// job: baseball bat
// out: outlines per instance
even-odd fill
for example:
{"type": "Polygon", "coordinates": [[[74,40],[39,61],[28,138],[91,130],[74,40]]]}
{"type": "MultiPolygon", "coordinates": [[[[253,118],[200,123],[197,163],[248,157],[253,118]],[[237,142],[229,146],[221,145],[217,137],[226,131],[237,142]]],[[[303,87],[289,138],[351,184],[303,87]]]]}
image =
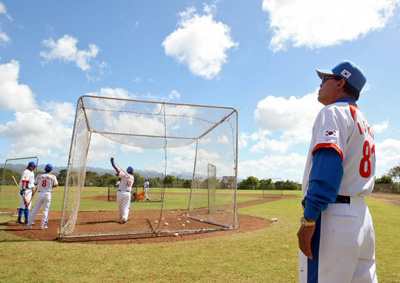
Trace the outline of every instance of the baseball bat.
{"type": "MultiPolygon", "coordinates": [[[[22,189],[19,187],[19,185],[16,180],[14,176],[12,176],[12,178],[15,184],[21,192],[22,189]]],[[[22,194],[23,199],[27,207],[29,206],[29,203],[26,198],[24,194],[22,194]]]]}
{"type": "Polygon", "coordinates": [[[113,161],[117,168],[121,171],[126,175],[128,175],[126,171],[122,169],[122,167],[116,162],[114,158],[113,157],[113,161]]]}
{"type": "Polygon", "coordinates": [[[27,207],[29,207],[38,189],[37,186],[33,193],[31,199],[28,204],[27,207]]]}

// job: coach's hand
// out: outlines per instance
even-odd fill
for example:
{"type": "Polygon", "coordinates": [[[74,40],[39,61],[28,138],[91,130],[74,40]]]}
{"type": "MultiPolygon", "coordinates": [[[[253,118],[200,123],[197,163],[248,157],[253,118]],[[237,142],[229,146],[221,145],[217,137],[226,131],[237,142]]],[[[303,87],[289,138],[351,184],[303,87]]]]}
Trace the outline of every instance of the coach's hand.
{"type": "Polygon", "coordinates": [[[308,226],[302,225],[299,230],[297,234],[299,243],[299,247],[302,252],[310,259],[312,260],[313,256],[311,248],[311,240],[315,231],[315,225],[312,225],[308,226]]]}

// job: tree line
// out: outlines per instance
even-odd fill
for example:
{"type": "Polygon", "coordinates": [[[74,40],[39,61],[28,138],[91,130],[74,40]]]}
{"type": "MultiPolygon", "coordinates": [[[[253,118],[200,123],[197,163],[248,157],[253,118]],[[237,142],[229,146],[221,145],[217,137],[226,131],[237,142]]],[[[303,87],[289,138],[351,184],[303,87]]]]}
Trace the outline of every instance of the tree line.
{"type": "MultiPolygon", "coordinates": [[[[238,183],[237,188],[240,190],[301,190],[301,184],[290,180],[273,182],[273,179],[266,179],[260,180],[256,177],[250,176],[238,183]]],[[[400,184],[397,182],[400,181],[400,165],[390,169],[387,174],[375,180],[375,186],[374,191],[379,192],[400,193],[400,184]]],[[[163,187],[186,188],[191,188],[192,184],[192,180],[183,179],[170,175],[164,177],[148,178],[151,187],[163,187]]],[[[100,175],[96,172],[86,171],[85,186],[102,187],[114,186],[118,180],[118,176],[108,173],[100,175]]],[[[21,177],[21,173],[15,172],[9,169],[0,168],[0,177],[4,176],[2,185],[15,185],[12,179],[12,175],[18,182],[21,177]]],[[[227,186],[227,184],[213,177],[212,180],[206,179],[200,183],[200,188],[207,188],[212,181],[214,186],[218,189],[231,188],[231,186],[227,186]]],[[[62,169],[57,176],[57,178],[60,186],[64,186],[66,182],[67,169],[62,169]]],[[[135,174],[135,186],[142,187],[145,181],[144,177],[138,174],[135,174]]]]}

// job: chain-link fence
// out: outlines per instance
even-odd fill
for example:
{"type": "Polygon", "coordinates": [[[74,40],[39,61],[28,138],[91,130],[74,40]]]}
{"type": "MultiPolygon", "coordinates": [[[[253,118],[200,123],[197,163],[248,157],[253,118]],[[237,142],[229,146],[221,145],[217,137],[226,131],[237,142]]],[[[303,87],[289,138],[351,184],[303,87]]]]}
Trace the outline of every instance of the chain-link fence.
{"type": "Polygon", "coordinates": [[[67,172],[60,231],[60,237],[104,236],[109,235],[160,233],[189,233],[238,228],[236,197],[237,163],[237,135],[238,115],[234,108],[143,101],[89,96],[83,96],[78,101],[67,172]],[[120,224],[118,200],[117,175],[110,162],[112,156],[124,171],[129,166],[134,168],[135,181],[132,189],[129,215],[127,223],[120,224]],[[144,187],[147,178],[149,183],[148,196],[145,198],[144,187]],[[214,167],[213,175],[209,175],[209,163],[214,167]]]}

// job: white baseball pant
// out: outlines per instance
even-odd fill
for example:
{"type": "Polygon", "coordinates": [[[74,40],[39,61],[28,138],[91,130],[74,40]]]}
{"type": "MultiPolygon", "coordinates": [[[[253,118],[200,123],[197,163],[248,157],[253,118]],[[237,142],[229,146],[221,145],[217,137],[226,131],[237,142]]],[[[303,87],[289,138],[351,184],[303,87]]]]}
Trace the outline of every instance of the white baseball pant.
{"type": "Polygon", "coordinates": [[[117,194],[117,199],[119,210],[120,220],[123,221],[127,221],[129,216],[130,207],[131,199],[131,193],[129,192],[124,192],[118,191],[117,194]]]}
{"type": "MultiPolygon", "coordinates": [[[[25,197],[27,201],[28,202],[30,202],[32,198],[33,190],[31,189],[26,189],[25,192],[25,197]]],[[[19,195],[20,203],[20,208],[25,209],[29,209],[31,205],[29,203],[29,205],[27,208],[28,203],[26,205],[24,200],[22,196],[23,195],[19,195]]]]}
{"type": "Polygon", "coordinates": [[[375,260],[375,235],[371,215],[363,197],[350,197],[350,204],[342,203],[329,204],[327,209],[321,212],[321,215],[317,222],[315,233],[312,240],[312,250],[314,259],[310,261],[300,250],[299,257],[299,276],[300,282],[322,282],[326,283],[349,282],[378,282],[377,278],[375,260]]]}
{"type": "Polygon", "coordinates": [[[42,214],[41,229],[42,229],[46,226],[47,226],[48,221],[48,217],[51,203],[51,192],[38,192],[31,214],[29,218],[27,226],[31,227],[34,222],[37,215],[40,209],[41,206],[42,208],[42,214]]]}

